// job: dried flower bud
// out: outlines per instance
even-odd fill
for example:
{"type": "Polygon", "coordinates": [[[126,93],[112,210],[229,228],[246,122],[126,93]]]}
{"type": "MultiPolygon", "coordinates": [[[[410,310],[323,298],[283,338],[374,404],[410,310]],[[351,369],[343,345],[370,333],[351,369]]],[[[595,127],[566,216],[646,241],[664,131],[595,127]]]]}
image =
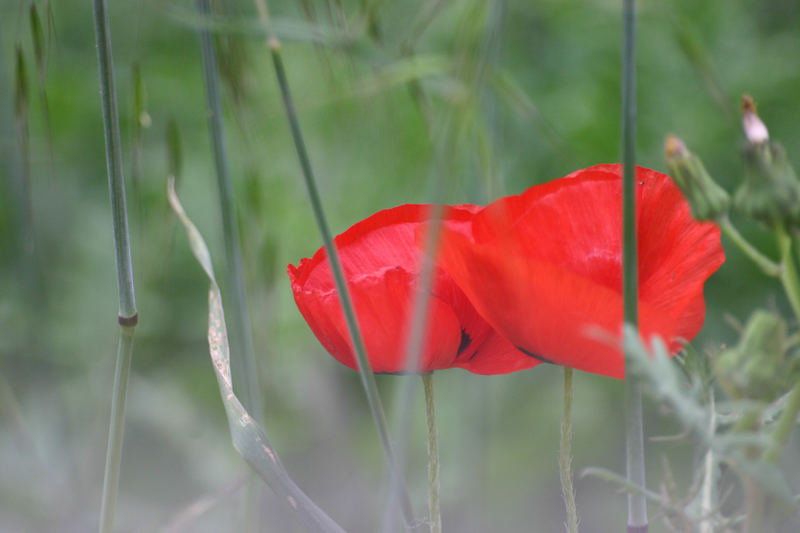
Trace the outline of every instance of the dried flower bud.
{"type": "Polygon", "coordinates": [[[750,97],[745,96],[742,103],[743,123],[746,139],[743,149],[745,164],[745,180],[735,194],[734,201],[736,208],[745,214],[770,225],[778,224],[787,227],[800,227],[800,183],[781,145],[770,141],[766,127],[757,115],[755,105],[750,97]]]}
{"type": "Polygon", "coordinates": [[[771,401],[780,394],[793,379],[797,367],[796,358],[787,357],[787,325],[778,314],[758,309],[748,320],[738,345],[723,351],[717,355],[714,361],[714,370],[722,386],[731,397],[739,399],[749,399],[771,401]]]}
{"type": "Polygon", "coordinates": [[[693,216],[697,220],[715,220],[727,213],[730,203],[729,195],[711,177],[706,170],[700,158],[689,151],[681,139],[670,134],[665,141],[665,157],[669,174],[683,192],[689,202],[693,216]]]}
{"type": "Polygon", "coordinates": [[[744,95],[742,99],[742,124],[748,143],[753,144],[761,144],[767,142],[769,138],[768,130],[758,115],[754,101],[749,95],[744,95]]]}

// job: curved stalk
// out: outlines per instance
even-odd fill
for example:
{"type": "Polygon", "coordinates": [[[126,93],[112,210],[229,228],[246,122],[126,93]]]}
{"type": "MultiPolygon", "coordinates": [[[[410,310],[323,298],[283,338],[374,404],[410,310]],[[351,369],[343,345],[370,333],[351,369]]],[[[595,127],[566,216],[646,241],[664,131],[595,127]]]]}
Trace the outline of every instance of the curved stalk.
{"type": "Polygon", "coordinates": [[[765,274],[769,276],[776,277],[781,275],[781,265],[772,260],[758,250],[753,246],[742,236],[731,222],[728,216],[726,214],[718,220],[718,224],[723,233],[749,258],[758,265],[765,274]]]}

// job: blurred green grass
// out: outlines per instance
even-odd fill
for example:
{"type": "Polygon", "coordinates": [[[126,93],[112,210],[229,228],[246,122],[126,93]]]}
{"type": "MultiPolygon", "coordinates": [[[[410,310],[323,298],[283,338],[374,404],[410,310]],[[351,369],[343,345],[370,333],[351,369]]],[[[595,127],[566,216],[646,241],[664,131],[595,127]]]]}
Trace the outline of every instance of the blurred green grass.
{"type": "MultiPolygon", "coordinates": [[[[86,531],[96,524],[115,341],[115,279],[94,44],[89,5],[78,1],[54,2],[55,34],[47,59],[47,85],[55,154],[54,176],[49,176],[46,134],[38,100],[31,95],[29,119],[37,268],[32,272],[22,254],[16,188],[21,163],[12,113],[13,46],[20,41],[31,73],[33,51],[27,26],[27,1],[0,4],[0,371],[16,401],[0,403],[0,531],[86,531]]],[[[245,468],[230,445],[206,346],[206,282],[166,206],[166,125],[172,117],[180,129],[184,159],[179,189],[187,210],[207,238],[218,270],[224,266],[219,218],[206,121],[199,46],[191,2],[143,0],[110,5],[127,177],[133,166],[131,65],[140,62],[151,125],[144,130],[141,184],[128,186],[140,320],[136,343],[118,522],[123,531],[155,531],[184,505],[237,479],[245,468]]],[[[350,531],[368,531],[377,523],[385,501],[382,460],[356,375],[324,353],[295,308],[283,269],[320,247],[271,68],[261,39],[241,37],[242,78],[224,93],[230,155],[237,196],[255,338],[265,396],[267,432],[298,483],[350,531]]],[[[511,193],[590,165],[619,160],[620,6],[611,0],[506,2],[496,64],[524,92],[539,114],[528,115],[492,90],[463,106],[459,90],[475,90],[471,67],[480,54],[487,12],[478,1],[448,2],[414,47],[417,54],[444,57],[454,68],[421,80],[437,120],[449,113],[479,118],[458,148],[459,176],[448,185],[447,202],[487,201],[475,138],[487,134],[500,180],[495,190],[511,193]]],[[[638,34],[639,83],[638,162],[663,171],[662,140],[669,131],[681,136],[721,184],[732,190],[741,180],[737,102],[742,92],[752,94],[773,137],[783,142],[794,162],[800,161],[800,69],[800,8],[792,1],[683,0],[661,4],[641,1],[638,34]]],[[[397,48],[425,2],[380,3],[382,45],[360,34],[347,50],[318,47],[303,41],[284,40],[285,60],[332,228],[337,233],[380,208],[428,199],[433,157],[424,118],[405,84],[385,87],[365,95],[356,91],[401,58],[397,48]]],[[[542,367],[518,375],[481,378],[456,370],[439,375],[444,529],[454,531],[518,531],[535,518],[538,531],[556,531],[563,522],[556,462],[560,371],[542,367]]],[[[697,347],[714,349],[736,338],[724,314],[744,318],[755,306],[787,307],[774,280],[767,280],[736,250],[727,246],[728,261],[706,285],[708,313],[697,347]]],[[[576,377],[575,466],[623,467],[620,383],[579,373],[576,377]]],[[[624,499],[599,480],[576,480],[578,503],[585,531],[609,531],[623,523],[624,499]]],[[[657,443],[649,448],[650,480],[661,478],[660,453],[673,458],[679,482],[691,479],[692,446],[657,443]]],[[[422,405],[417,401],[409,481],[420,511],[425,493],[422,405]]],[[[186,530],[229,531],[239,518],[241,493],[234,493],[186,530]]],[[[265,493],[265,531],[293,531],[292,521],[265,493]]],[[[677,433],[681,429],[649,403],[648,434],[677,433]]],[[[284,0],[271,6],[276,19],[305,21],[301,6],[284,0]]],[[[774,256],[769,233],[742,220],[742,231],[774,256]]],[[[234,15],[254,20],[252,5],[239,0],[228,5],[234,15]]],[[[343,2],[351,29],[358,31],[358,2],[343,2]]],[[[382,376],[378,381],[388,402],[398,381],[382,376]]],[[[327,24],[323,2],[313,2],[322,24],[327,24]]]]}

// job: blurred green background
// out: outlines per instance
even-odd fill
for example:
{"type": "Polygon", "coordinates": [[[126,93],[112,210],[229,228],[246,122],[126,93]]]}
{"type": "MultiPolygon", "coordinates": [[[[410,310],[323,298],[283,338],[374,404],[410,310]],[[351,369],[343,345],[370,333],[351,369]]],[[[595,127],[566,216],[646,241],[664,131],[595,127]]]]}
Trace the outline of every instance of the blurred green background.
{"type": "MultiPolygon", "coordinates": [[[[590,165],[620,160],[620,1],[549,0],[371,1],[379,30],[369,29],[361,2],[308,0],[273,2],[270,6],[282,39],[286,67],[332,229],[337,233],[381,208],[430,200],[434,180],[445,180],[446,202],[485,202],[590,165]],[[456,140],[438,161],[435,148],[448,135],[456,140]]],[[[0,532],[79,532],[97,528],[116,342],[116,282],[91,3],[65,0],[49,4],[37,2],[48,35],[43,75],[38,77],[28,17],[29,1],[3,0],[0,4],[0,532]],[[15,113],[15,48],[19,44],[27,71],[27,104],[15,113]],[[29,166],[30,199],[21,187],[29,166]],[[45,90],[50,113],[43,112],[41,89],[45,90]]],[[[117,521],[117,531],[236,531],[241,521],[246,467],[232,447],[206,344],[207,283],[167,205],[165,192],[169,163],[166,130],[171,119],[180,133],[182,163],[177,186],[187,211],[207,239],[219,273],[225,268],[216,185],[208,133],[196,11],[192,1],[111,1],[110,10],[139,314],[131,382],[117,521]],[[182,523],[181,514],[198,501],[210,504],[202,514],[182,523]],[[141,69],[142,104],[136,105],[134,63],[141,69]]],[[[357,374],[335,362],[319,345],[295,307],[284,268],[320,246],[268,55],[251,2],[218,2],[226,129],[246,266],[246,282],[266,411],[265,428],[295,481],[348,531],[376,531],[386,502],[385,467],[357,374]]],[[[638,36],[638,163],[663,171],[662,144],[666,133],[679,134],[721,184],[732,191],[742,178],[738,100],[742,93],[752,94],[773,137],[782,141],[795,163],[800,153],[800,6],[793,0],[640,1],[638,36]]],[[[563,531],[564,515],[556,464],[562,371],[544,364],[532,371],[482,378],[457,369],[437,374],[445,531],[563,531]]],[[[622,382],[580,373],[576,376],[574,466],[623,470],[622,382]]],[[[724,241],[729,260],[706,284],[708,314],[695,347],[712,350],[737,338],[725,315],[742,320],[757,306],[786,308],[780,289],[724,241]]],[[[625,522],[625,500],[609,482],[576,478],[578,504],[585,533],[619,531],[625,522]]],[[[699,453],[690,440],[649,444],[649,484],[658,491],[667,457],[678,485],[687,488],[699,453]]],[[[426,487],[423,407],[417,397],[407,476],[419,516],[425,511],[426,487]]],[[[291,516],[266,488],[263,495],[263,532],[298,531],[291,516]]],[[[681,429],[657,404],[647,402],[646,432],[649,436],[680,433],[681,429]]],[[[752,241],[774,255],[771,235],[755,224],[736,220],[752,241]]],[[[400,378],[381,376],[378,382],[391,415],[400,378]]],[[[651,531],[665,531],[656,514],[651,531]]]]}

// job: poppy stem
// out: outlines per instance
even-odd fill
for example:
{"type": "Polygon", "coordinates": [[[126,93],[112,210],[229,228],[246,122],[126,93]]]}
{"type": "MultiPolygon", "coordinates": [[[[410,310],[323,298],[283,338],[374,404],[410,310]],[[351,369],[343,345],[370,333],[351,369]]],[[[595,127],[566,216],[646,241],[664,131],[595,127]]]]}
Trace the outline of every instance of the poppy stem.
{"type": "MultiPolygon", "coordinates": [[[[284,108],[314,215],[328,258],[358,364],[360,378],[376,428],[390,475],[390,486],[398,486],[398,497],[404,520],[407,529],[413,529],[415,522],[411,501],[400,469],[396,460],[383,407],[359,327],[339,257],[325,215],[308,153],[293,101],[281,55],[281,42],[273,32],[267,36],[267,44],[272,60],[282,99],[284,108]]],[[[265,0],[254,0],[262,23],[269,27],[270,19],[268,8],[265,0]]]]}
{"type": "Polygon", "coordinates": [[[124,428],[129,371],[133,350],[133,337],[138,318],[136,306],[122,160],[118,111],[114,81],[110,28],[105,0],[94,0],[94,23],[98,57],[98,64],[108,177],[111,204],[119,301],[118,318],[120,330],[113,388],[111,410],[100,514],[99,532],[103,533],[112,532],[118,491],[122,450],[124,438],[124,428]]]}
{"type": "Polygon", "coordinates": [[[723,233],[749,258],[758,265],[765,274],[772,277],[776,277],[780,276],[782,270],[781,265],[772,260],[758,250],[747,241],[739,232],[731,222],[727,215],[723,215],[718,221],[718,224],[723,233]]]}
{"type": "Polygon", "coordinates": [[[572,412],[573,390],[573,368],[564,367],[564,384],[563,413],[561,427],[559,458],[559,468],[563,499],[564,499],[567,517],[567,533],[578,533],[578,516],[573,483],[572,460],[572,412]]]}
{"type": "MultiPolygon", "coordinates": [[[[638,270],[636,224],[635,145],[636,105],[635,62],[635,0],[623,0],[622,117],[623,201],[623,323],[638,327],[638,270]]],[[[626,465],[627,481],[636,486],[645,487],[645,462],[642,405],[640,383],[631,377],[625,380],[626,422],[626,465]]],[[[628,533],[646,533],[648,529],[646,497],[639,493],[628,493],[628,533]]]]}
{"type": "Polygon", "coordinates": [[[439,475],[440,470],[439,465],[438,436],[435,408],[433,377],[433,371],[422,375],[426,409],[426,416],[428,436],[427,446],[428,456],[429,505],[430,533],[441,533],[442,529],[439,495],[440,486],[439,475]]]}

